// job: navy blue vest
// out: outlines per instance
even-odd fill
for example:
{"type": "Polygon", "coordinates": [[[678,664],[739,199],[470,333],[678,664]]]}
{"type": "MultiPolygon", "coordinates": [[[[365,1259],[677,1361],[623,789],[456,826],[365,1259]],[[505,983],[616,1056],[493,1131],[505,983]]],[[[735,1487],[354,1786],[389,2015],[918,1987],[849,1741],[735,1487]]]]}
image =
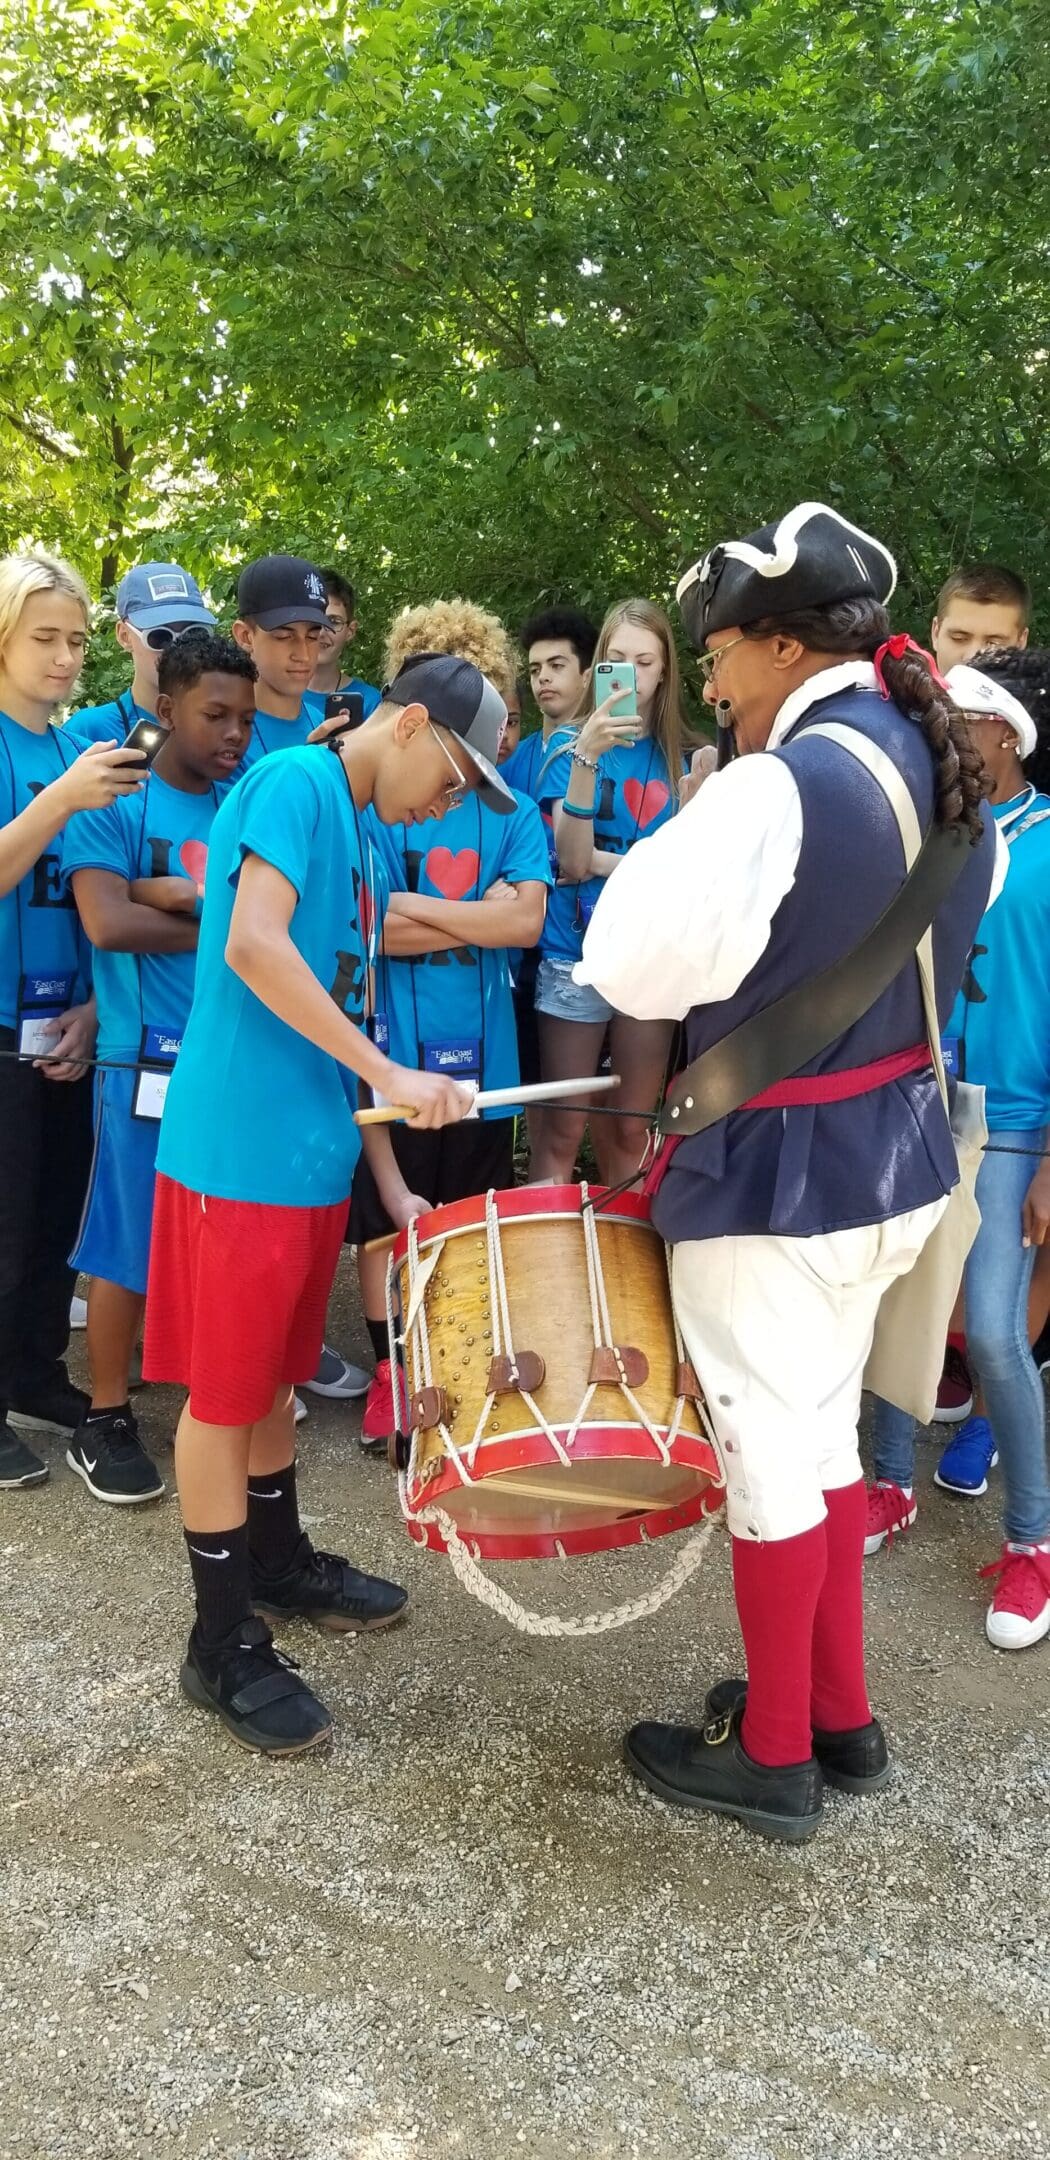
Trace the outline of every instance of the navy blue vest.
{"type": "MultiPolygon", "coordinates": [[[[955,1152],[932,1066],[864,1096],[838,1103],[781,1110],[742,1111],[680,1144],[653,1207],[654,1221],[668,1242],[762,1232],[803,1237],[881,1221],[935,1201],[958,1181],[955,1152]]],[[[851,689],[813,703],[775,753],[789,766],[802,799],[803,837],[794,885],[776,910],[766,951],[731,999],[692,1009],[685,1025],[690,1062],[749,1017],[851,950],[882,913],[905,878],[904,856],[896,820],[883,791],[862,765],[839,745],[806,734],[817,722],[842,722],[877,744],[891,759],[909,787],[924,832],[933,814],[933,761],[920,727],[876,692],[851,689]]],[[[995,850],[994,821],[988,812],[983,833],[934,923],[935,980],[942,1027],[948,1019],[990,889],[995,850]]],[[[867,1064],[925,1039],[918,967],[911,961],[866,1015],[801,1071],[820,1074],[867,1064]]]]}

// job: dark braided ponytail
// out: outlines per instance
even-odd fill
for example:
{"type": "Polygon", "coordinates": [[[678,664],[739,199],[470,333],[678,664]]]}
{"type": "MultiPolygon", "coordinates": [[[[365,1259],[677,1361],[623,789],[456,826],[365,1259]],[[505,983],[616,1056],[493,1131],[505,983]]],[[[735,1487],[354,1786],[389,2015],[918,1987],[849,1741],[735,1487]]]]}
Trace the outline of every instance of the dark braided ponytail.
{"type": "MultiPolygon", "coordinates": [[[[936,820],[943,825],[965,825],[975,846],[983,831],[980,807],[986,791],[982,764],[964,717],[947,692],[936,682],[925,655],[909,650],[899,659],[887,653],[882,660],[882,675],[895,704],[921,727],[934,763],[936,820]]],[[[799,641],[807,650],[831,656],[871,659],[891,633],[886,609],[873,600],[861,597],[803,611],[791,616],[768,617],[742,628],[744,637],[759,639],[779,634],[799,641]]]]}

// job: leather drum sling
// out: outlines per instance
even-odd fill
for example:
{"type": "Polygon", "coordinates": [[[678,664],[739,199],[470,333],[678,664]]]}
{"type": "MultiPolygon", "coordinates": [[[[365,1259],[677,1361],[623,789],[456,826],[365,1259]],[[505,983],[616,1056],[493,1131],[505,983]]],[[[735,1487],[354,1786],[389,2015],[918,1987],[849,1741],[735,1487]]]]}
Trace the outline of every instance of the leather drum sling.
{"type": "Polygon", "coordinates": [[[964,827],[933,825],[928,830],[913,866],[887,908],[853,949],[742,1023],[690,1064],[670,1086],[656,1128],[662,1138],[683,1139],[705,1131],[772,1086],[798,1073],[861,1019],[916,954],[970,854],[970,835],[964,827]]]}

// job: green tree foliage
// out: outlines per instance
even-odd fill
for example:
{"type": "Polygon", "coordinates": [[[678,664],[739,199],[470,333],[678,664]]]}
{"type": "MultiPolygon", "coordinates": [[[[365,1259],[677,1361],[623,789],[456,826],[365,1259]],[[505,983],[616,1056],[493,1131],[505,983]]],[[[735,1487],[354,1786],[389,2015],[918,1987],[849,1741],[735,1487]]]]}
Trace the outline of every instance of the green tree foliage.
{"type": "Polygon", "coordinates": [[[403,601],[462,590],[516,618],[539,598],[569,596],[597,610],[629,588],[667,597],[679,557],[811,494],[871,524],[900,555],[903,618],[921,624],[946,568],[976,555],[1007,557],[1044,588],[1050,568],[1047,435],[1050,19],[1035,0],[912,0],[731,0],[707,7],[677,0],[387,0],[5,0],[0,258],[0,541],[35,538],[66,550],[103,591],[129,562],[153,552],[185,559],[225,610],[241,560],[270,546],[299,548],[358,572],[365,626],[361,658],[375,666],[382,624],[403,601]]]}

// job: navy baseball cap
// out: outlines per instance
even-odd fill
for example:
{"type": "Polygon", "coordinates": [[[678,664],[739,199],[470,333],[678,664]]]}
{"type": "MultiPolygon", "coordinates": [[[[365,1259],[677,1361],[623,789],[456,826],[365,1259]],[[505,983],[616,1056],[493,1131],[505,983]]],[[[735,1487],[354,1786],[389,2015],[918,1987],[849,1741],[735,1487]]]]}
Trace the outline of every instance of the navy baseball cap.
{"type": "Polygon", "coordinates": [[[175,563],[146,563],[132,568],[121,580],[116,591],[116,612],[118,619],[129,621],[133,628],[143,633],[160,626],[191,625],[214,626],[216,618],[205,606],[195,578],[175,563]]]}
{"type": "Polygon", "coordinates": [[[516,797],[497,770],[498,750],[508,714],[504,699],[488,678],[472,663],[459,655],[425,653],[408,658],[392,683],[383,689],[383,698],[404,707],[416,703],[423,705],[434,723],[457,735],[481,777],[476,792],[483,804],[500,814],[508,814],[518,807],[516,797]]]}
{"type": "Polygon", "coordinates": [[[311,562],[293,555],[279,554],[265,557],[247,566],[240,575],[237,591],[238,617],[256,623],[262,630],[272,630],[298,622],[324,624],[326,615],[326,591],[321,571],[311,562]]]}

